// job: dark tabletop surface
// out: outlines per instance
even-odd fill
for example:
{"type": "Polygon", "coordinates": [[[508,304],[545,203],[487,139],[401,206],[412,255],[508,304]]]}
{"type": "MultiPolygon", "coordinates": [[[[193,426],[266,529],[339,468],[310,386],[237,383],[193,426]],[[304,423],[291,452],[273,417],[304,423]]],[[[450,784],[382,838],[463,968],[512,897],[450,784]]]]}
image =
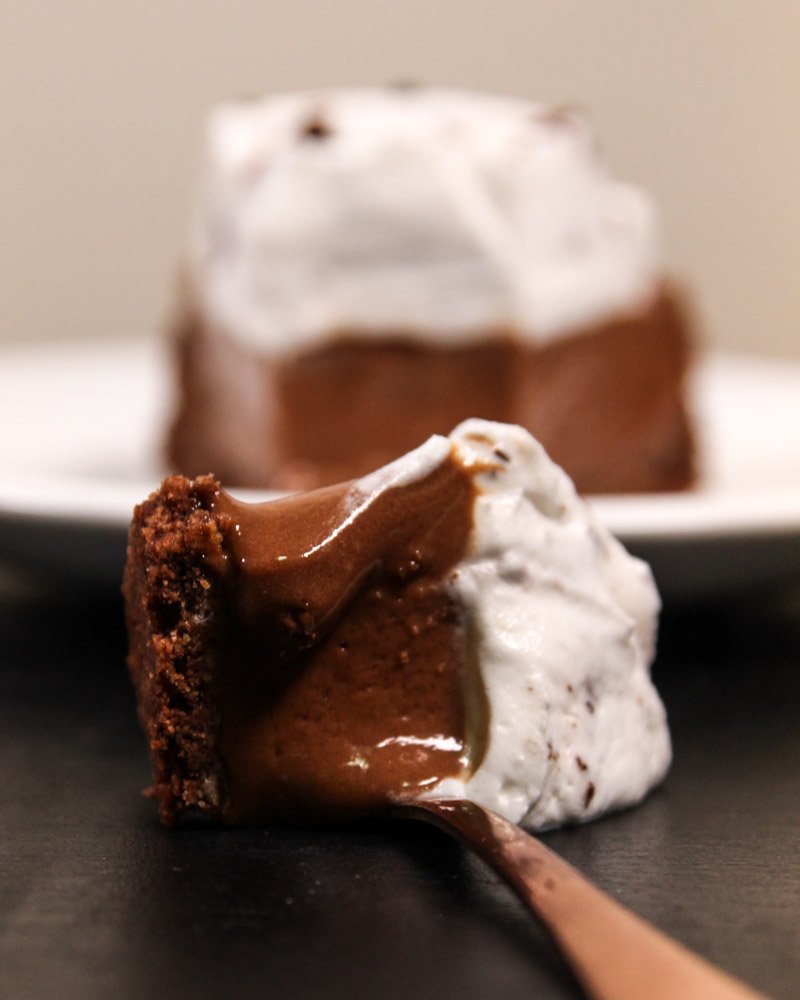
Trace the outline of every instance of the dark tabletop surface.
{"type": "MultiPolygon", "coordinates": [[[[339,830],[161,830],[151,804],[138,795],[149,773],[123,666],[125,640],[118,601],[75,596],[65,601],[30,595],[0,597],[0,997],[5,998],[288,998],[567,998],[581,995],[548,939],[498,879],[442,833],[412,822],[373,823],[339,830]]],[[[800,603],[758,597],[745,603],[665,614],[655,676],[670,713],[676,759],[665,785],[638,808],[582,827],[548,833],[544,840],[609,892],[677,938],[777,999],[800,996],[800,603]]]]}

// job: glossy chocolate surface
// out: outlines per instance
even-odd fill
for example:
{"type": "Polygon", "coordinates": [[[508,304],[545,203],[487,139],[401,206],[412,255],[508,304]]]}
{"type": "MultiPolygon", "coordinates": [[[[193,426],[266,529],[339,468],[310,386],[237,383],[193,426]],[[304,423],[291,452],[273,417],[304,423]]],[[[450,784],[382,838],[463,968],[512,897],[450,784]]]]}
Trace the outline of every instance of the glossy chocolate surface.
{"type": "Polygon", "coordinates": [[[444,777],[465,774],[480,746],[481,719],[465,717],[465,685],[480,682],[467,676],[465,624],[448,588],[448,573],[464,552],[472,522],[473,480],[459,464],[448,458],[436,470],[415,482],[362,496],[346,485],[260,505],[242,504],[217,490],[204,499],[226,538],[222,547],[228,564],[212,586],[222,588],[223,639],[219,642],[215,665],[221,708],[220,752],[227,775],[228,799],[224,812],[228,822],[339,816],[374,811],[392,794],[422,789],[444,777]]]}

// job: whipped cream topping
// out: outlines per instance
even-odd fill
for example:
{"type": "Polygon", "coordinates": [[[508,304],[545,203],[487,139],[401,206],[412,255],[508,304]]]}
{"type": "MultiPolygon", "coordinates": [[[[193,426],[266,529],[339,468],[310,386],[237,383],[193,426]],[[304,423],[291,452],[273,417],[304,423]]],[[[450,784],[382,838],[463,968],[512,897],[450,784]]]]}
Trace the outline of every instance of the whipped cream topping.
{"type": "MultiPolygon", "coordinates": [[[[628,554],[599,522],[588,504],[578,497],[569,478],[523,428],[474,419],[461,424],[449,438],[457,459],[473,473],[478,491],[469,551],[455,570],[451,584],[466,614],[478,672],[489,706],[488,737],[483,755],[467,780],[446,779],[429,792],[433,795],[465,797],[496,810],[514,822],[537,828],[583,819],[639,801],[665,774],[672,756],[664,709],[650,677],[660,601],[648,566],[628,554]]],[[[442,448],[430,442],[406,458],[410,470],[424,469],[442,448]]],[[[378,474],[358,486],[362,495],[379,487],[378,474]]],[[[399,462],[384,470],[397,479],[399,462]]]]}
{"type": "Polygon", "coordinates": [[[210,323],[263,354],[280,354],[341,333],[459,343],[486,336],[487,330],[508,330],[536,342],[560,336],[645,304],[656,285],[658,268],[654,217],[650,202],[640,190],[611,180],[586,123],[575,114],[550,110],[524,100],[442,90],[388,89],[310,92],[221,105],[209,118],[204,179],[189,253],[189,276],[194,298],[210,323]]]}

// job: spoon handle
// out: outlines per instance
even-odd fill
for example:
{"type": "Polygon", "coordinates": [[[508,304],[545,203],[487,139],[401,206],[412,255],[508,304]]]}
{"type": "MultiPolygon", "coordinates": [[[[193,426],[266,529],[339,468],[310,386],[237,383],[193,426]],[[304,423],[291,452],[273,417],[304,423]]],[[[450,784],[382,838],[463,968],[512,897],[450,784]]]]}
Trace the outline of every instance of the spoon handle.
{"type": "Polygon", "coordinates": [[[692,997],[715,1000],[767,1000],[764,996],[700,958],[612,899],[534,837],[491,811],[465,800],[416,800],[400,805],[401,813],[433,824],[454,835],[486,861],[509,884],[546,926],[588,995],[595,1000],[681,1000],[692,997]]]}

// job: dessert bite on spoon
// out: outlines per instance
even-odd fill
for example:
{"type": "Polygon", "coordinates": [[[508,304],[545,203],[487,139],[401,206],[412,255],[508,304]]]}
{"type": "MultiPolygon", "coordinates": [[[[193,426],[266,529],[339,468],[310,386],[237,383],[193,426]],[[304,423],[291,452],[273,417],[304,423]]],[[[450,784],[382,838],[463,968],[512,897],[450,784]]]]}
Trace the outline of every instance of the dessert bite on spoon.
{"type": "MultiPolygon", "coordinates": [[[[666,775],[671,753],[664,709],[650,678],[659,602],[649,569],[612,538],[541,446],[522,428],[472,419],[362,479],[261,504],[245,504],[228,495],[213,477],[171,477],[134,512],[124,586],[130,643],[128,662],[153,763],[155,800],[166,825],[202,817],[225,824],[348,820],[392,810],[430,820],[456,833],[500,872],[545,921],[592,997],[691,996],[642,990],[633,972],[643,964],[674,961],[663,942],[513,824],[536,828],[587,819],[637,802],[666,775]],[[624,993],[623,963],[633,986],[624,993]]],[[[696,979],[697,997],[748,995],[711,992],[696,979]]]]}

